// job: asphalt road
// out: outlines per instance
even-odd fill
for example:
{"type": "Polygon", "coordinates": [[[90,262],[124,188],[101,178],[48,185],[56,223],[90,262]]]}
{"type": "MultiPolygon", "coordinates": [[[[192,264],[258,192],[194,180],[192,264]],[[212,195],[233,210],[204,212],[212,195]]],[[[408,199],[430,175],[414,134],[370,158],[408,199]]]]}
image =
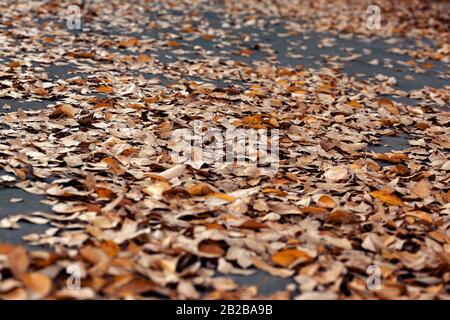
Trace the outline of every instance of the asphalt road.
{"type": "MultiPolygon", "coordinates": [[[[448,71],[448,65],[433,61],[433,67],[420,75],[398,65],[395,61],[407,61],[409,57],[396,54],[389,50],[394,46],[383,39],[374,39],[370,42],[365,39],[338,37],[334,36],[335,42],[333,47],[320,46],[321,41],[331,36],[325,33],[315,33],[299,34],[280,38],[278,34],[284,31],[276,24],[269,24],[267,28],[250,27],[232,32],[252,34],[252,42],[247,45],[251,47],[261,43],[268,44],[276,51],[277,61],[270,61],[280,66],[292,66],[301,65],[307,68],[320,68],[328,58],[335,56],[347,56],[350,48],[351,52],[361,54],[359,58],[343,64],[342,72],[359,79],[368,79],[380,74],[397,78],[396,89],[407,90],[416,89],[426,86],[438,88],[448,84],[448,80],[439,76],[448,71]],[[386,67],[382,62],[389,58],[394,67],[386,67]],[[367,63],[377,58],[381,63],[376,66],[367,63]],[[289,46],[297,49],[293,52],[286,50],[289,46]],[[413,80],[405,80],[406,75],[412,76],[413,80]],[[364,54],[369,48],[370,54],[364,54]]],[[[220,48],[209,41],[198,39],[193,42],[185,42],[187,48],[181,53],[169,48],[165,51],[151,52],[154,57],[169,66],[174,65],[180,60],[199,59],[194,46],[198,46],[208,52],[208,56],[220,55],[249,64],[268,59],[265,53],[258,51],[249,58],[231,54],[237,47],[220,48]]],[[[46,198],[27,193],[19,189],[0,185],[0,219],[10,215],[40,211],[50,211],[50,207],[39,202],[46,198]],[[11,203],[13,198],[23,199],[19,202],[11,203]]],[[[236,280],[243,285],[258,284],[261,293],[266,294],[282,289],[291,279],[281,279],[268,276],[261,271],[250,277],[236,276],[236,280]]],[[[37,232],[44,232],[48,226],[20,222],[20,229],[8,230],[0,229],[0,242],[8,242],[16,244],[23,244],[31,249],[37,249],[31,247],[21,238],[25,235],[37,232]]],[[[34,67],[39,67],[46,71],[50,79],[69,78],[78,75],[83,77],[88,76],[79,65],[68,64],[59,66],[34,63],[34,67]]],[[[8,110],[3,110],[4,113],[20,110],[39,110],[55,104],[55,101],[22,101],[0,97],[0,108],[6,105],[10,106],[8,110]]],[[[369,149],[375,152],[385,152],[393,150],[401,150],[409,147],[407,134],[394,137],[383,137],[378,145],[374,145],[369,149]]],[[[171,30],[145,30],[140,34],[112,28],[105,32],[104,36],[114,37],[120,35],[131,35],[143,38],[161,37],[164,32],[175,32],[171,30]]],[[[210,82],[218,86],[226,87],[237,82],[226,78],[219,80],[186,76],[185,79],[210,82]]],[[[161,84],[182,80],[171,76],[150,74],[142,74],[147,78],[158,78],[161,84]]],[[[220,17],[211,12],[204,12],[203,17],[208,20],[211,26],[220,27],[220,17]]],[[[394,47],[413,49],[416,44],[412,40],[399,38],[394,47]]],[[[409,105],[416,105],[420,100],[397,96],[388,96],[394,101],[409,105]]],[[[0,63],[7,63],[11,58],[0,56],[0,63]]],[[[136,55],[136,52],[130,51],[129,55],[136,55]]]]}

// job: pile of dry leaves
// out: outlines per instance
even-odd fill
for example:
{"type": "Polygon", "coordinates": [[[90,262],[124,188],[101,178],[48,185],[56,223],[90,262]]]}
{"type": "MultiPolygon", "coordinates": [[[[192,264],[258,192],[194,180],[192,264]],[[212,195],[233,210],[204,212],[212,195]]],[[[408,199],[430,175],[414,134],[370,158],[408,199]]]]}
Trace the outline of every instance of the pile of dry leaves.
{"type": "MultiPolygon", "coordinates": [[[[232,275],[250,275],[260,270],[276,277],[292,278],[292,284],[267,298],[282,299],[449,298],[450,263],[449,118],[449,87],[400,90],[392,76],[361,80],[341,72],[341,59],[329,59],[317,68],[280,65],[276,46],[250,45],[252,33],[231,33],[235,26],[265,28],[264,23],[274,18],[286,28],[278,37],[312,31],[371,38],[378,35],[365,29],[365,1],[337,1],[322,5],[316,1],[219,1],[210,3],[167,1],[113,1],[83,7],[83,29],[75,34],[64,28],[64,11],[69,1],[20,2],[16,5],[0,0],[0,41],[5,59],[0,63],[0,97],[28,102],[48,101],[47,109],[4,111],[0,118],[0,184],[44,196],[52,211],[10,216],[0,221],[1,228],[18,228],[20,220],[49,226],[43,234],[29,234],[23,239],[48,250],[26,250],[21,246],[0,243],[0,299],[129,298],[244,299],[261,298],[257,286],[241,286],[232,275]],[[175,129],[192,129],[194,121],[201,121],[205,136],[210,130],[245,129],[279,130],[279,169],[273,176],[254,164],[231,163],[215,166],[200,162],[195,165],[173,162],[171,136],[175,129]],[[369,149],[383,137],[407,134],[410,146],[403,150],[376,154],[369,149]],[[373,291],[367,287],[368,267],[378,267],[382,286],[373,291]],[[57,78],[47,74],[47,66],[69,66],[76,71],[57,78]],[[214,26],[203,21],[202,9],[214,10],[221,20],[214,26]],[[187,49],[194,57],[165,62],[160,54],[182,55],[187,49]],[[391,95],[416,99],[416,105],[395,102],[391,95]],[[214,50],[227,51],[228,44],[236,46],[231,54],[214,54],[214,50]],[[196,44],[198,39],[210,43],[215,50],[196,44]],[[244,59],[263,54],[254,64],[244,59]],[[115,32],[123,27],[133,35],[115,32]]],[[[440,3],[416,1],[379,1],[389,23],[381,36],[433,39],[436,49],[424,45],[400,53],[410,56],[414,68],[427,59],[449,65],[448,24],[440,3]]]]}

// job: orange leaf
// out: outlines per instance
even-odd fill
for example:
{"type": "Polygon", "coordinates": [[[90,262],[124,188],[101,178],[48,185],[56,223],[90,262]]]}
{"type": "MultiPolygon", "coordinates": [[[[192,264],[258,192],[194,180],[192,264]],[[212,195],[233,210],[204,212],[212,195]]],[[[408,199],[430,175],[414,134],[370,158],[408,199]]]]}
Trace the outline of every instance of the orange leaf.
{"type": "Polygon", "coordinates": [[[167,45],[173,47],[178,47],[183,45],[178,42],[173,40],[170,41],[169,42],[168,40],[167,45]]]}
{"type": "Polygon", "coordinates": [[[208,196],[219,198],[219,199],[231,202],[235,201],[236,199],[235,197],[224,193],[210,193],[212,194],[208,194],[208,196]]]}
{"type": "Polygon", "coordinates": [[[115,193],[112,191],[108,189],[104,188],[99,188],[95,190],[96,193],[99,198],[104,198],[111,199],[115,198],[115,193]]]}
{"type": "Polygon", "coordinates": [[[249,56],[253,54],[253,50],[249,49],[242,49],[242,50],[235,52],[235,54],[243,56],[249,56]]]}
{"type": "Polygon", "coordinates": [[[7,243],[0,243],[0,254],[2,255],[7,254],[12,251],[14,250],[15,246],[11,244],[7,243]]]}
{"type": "Polygon", "coordinates": [[[97,91],[103,93],[113,93],[114,91],[112,87],[106,86],[100,86],[96,88],[97,91]]]}
{"type": "Polygon", "coordinates": [[[202,196],[210,194],[215,192],[205,183],[198,183],[188,188],[187,189],[186,191],[192,196],[202,196]]]}
{"type": "Polygon", "coordinates": [[[382,160],[393,163],[399,163],[404,160],[409,158],[408,157],[406,154],[398,153],[385,153],[383,154],[375,154],[374,157],[375,159],[382,160]]]}
{"type": "Polygon", "coordinates": [[[319,206],[326,208],[332,208],[336,207],[336,202],[331,196],[325,195],[321,195],[323,196],[320,196],[317,202],[319,206]]]}
{"type": "Polygon", "coordinates": [[[304,252],[297,249],[285,249],[287,250],[280,251],[273,255],[272,257],[272,261],[281,266],[285,267],[289,267],[292,263],[297,262],[301,262],[308,261],[312,259],[309,255],[304,252]]]}
{"type": "Polygon", "coordinates": [[[399,206],[403,205],[403,201],[398,197],[386,190],[377,190],[372,192],[371,191],[370,195],[379,200],[389,205],[394,205],[399,206]]]}
{"type": "Polygon", "coordinates": [[[359,109],[363,108],[362,107],[362,106],[358,101],[354,100],[350,101],[347,104],[348,106],[353,107],[359,109]]]}
{"type": "Polygon", "coordinates": [[[95,104],[93,108],[95,109],[104,108],[110,108],[111,106],[111,104],[107,102],[99,102],[95,104]]]}
{"type": "Polygon", "coordinates": [[[42,273],[36,272],[35,273],[31,273],[25,274],[22,278],[23,281],[26,287],[30,290],[38,296],[35,298],[43,298],[49,294],[51,290],[52,286],[52,282],[49,277],[42,273]]]}
{"type": "Polygon", "coordinates": [[[140,63],[147,63],[153,61],[153,57],[149,56],[145,54],[140,54],[137,59],[137,62],[140,63]]]}
{"type": "Polygon", "coordinates": [[[274,194],[278,196],[283,196],[287,195],[287,192],[273,188],[266,188],[262,190],[262,193],[265,194],[269,193],[274,194]]]}
{"type": "Polygon", "coordinates": [[[143,98],[143,101],[146,103],[157,103],[159,100],[158,96],[154,96],[147,98],[143,98]]]}
{"type": "Polygon", "coordinates": [[[111,172],[119,176],[124,174],[125,172],[119,161],[110,157],[108,157],[101,160],[102,162],[107,164],[111,172]]]}
{"type": "Polygon", "coordinates": [[[116,243],[114,241],[108,240],[101,243],[100,247],[108,256],[115,257],[120,251],[120,246],[116,243]]]}
{"type": "Polygon", "coordinates": [[[13,250],[7,255],[8,260],[11,271],[16,277],[20,277],[22,275],[27,271],[29,264],[29,259],[26,251],[23,246],[18,246],[20,247],[17,247],[13,250]]]}
{"type": "Polygon", "coordinates": [[[128,38],[130,39],[123,40],[118,43],[118,46],[121,47],[130,47],[137,46],[139,43],[139,39],[135,38],[128,38]]]}

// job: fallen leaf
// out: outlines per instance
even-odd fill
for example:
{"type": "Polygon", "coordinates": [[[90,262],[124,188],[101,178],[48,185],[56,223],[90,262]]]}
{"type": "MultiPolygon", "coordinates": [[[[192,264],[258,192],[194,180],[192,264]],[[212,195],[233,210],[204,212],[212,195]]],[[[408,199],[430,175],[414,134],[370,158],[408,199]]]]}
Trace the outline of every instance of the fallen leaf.
{"type": "Polygon", "coordinates": [[[44,274],[37,272],[32,273],[28,273],[23,276],[22,279],[25,285],[32,293],[32,298],[39,299],[45,298],[50,292],[52,287],[52,282],[50,278],[44,274]]]}
{"type": "Polygon", "coordinates": [[[411,193],[416,196],[423,199],[428,197],[431,193],[431,186],[427,179],[423,179],[416,183],[414,183],[411,189],[411,193]]]}
{"type": "Polygon", "coordinates": [[[289,267],[292,263],[296,262],[297,263],[308,261],[312,259],[309,255],[302,251],[297,249],[285,249],[287,250],[280,251],[273,255],[272,257],[272,261],[279,265],[283,267],[289,267]]]}
{"type": "Polygon", "coordinates": [[[10,269],[16,278],[20,278],[28,269],[29,263],[29,258],[27,253],[24,247],[20,246],[18,246],[13,250],[9,252],[7,256],[10,269]]]}
{"type": "Polygon", "coordinates": [[[338,166],[336,167],[332,167],[327,170],[324,174],[325,179],[329,180],[333,182],[348,180],[349,176],[348,169],[344,166],[338,166]]]}
{"type": "Polygon", "coordinates": [[[403,205],[403,201],[398,197],[394,195],[390,192],[386,190],[382,189],[384,190],[377,190],[370,193],[370,195],[379,200],[389,205],[394,205],[399,206],[403,205]]]}

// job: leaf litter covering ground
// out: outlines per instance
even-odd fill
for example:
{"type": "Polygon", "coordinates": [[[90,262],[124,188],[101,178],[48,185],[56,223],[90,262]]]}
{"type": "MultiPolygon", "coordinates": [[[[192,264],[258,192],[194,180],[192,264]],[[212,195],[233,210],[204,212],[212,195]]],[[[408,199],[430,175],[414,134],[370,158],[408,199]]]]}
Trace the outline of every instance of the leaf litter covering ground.
{"type": "MultiPolygon", "coordinates": [[[[25,241],[51,250],[27,250],[21,246],[4,243],[0,245],[0,297],[4,299],[176,298],[241,299],[262,298],[255,285],[241,286],[231,276],[245,276],[261,270],[275,277],[294,279],[286,289],[265,297],[276,299],[365,299],[370,298],[449,299],[449,230],[450,198],[449,187],[449,87],[399,90],[396,78],[381,74],[361,80],[342,73],[343,64],[359,57],[349,49],[345,57],[326,56],[315,70],[301,65],[280,66],[276,48],[264,43],[252,43],[252,34],[229,31],[250,26],[262,30],[273,24],[282,26],[283,31],[272,35],[280,39],[315,31],[329,34],[320,45],[332,47],[337,36],[364,39],[388,37],[394,52],[409,59],[396,65],[407,68],[419,77],[435,64],[443,65],[437,77],[448,81],[449,45],[448,12],[443,2],[380,1],[385,25],[382,32],[366,29],[366,9],[370,2],[360,1],[345,5],[340,1],[320,6],[314,1],[229,1],[206,3],[110,1],[87,7],[83,19],[84,30],[71,33],[64,26],[67,2],[19,2],[16,6],[2,0],[0,26],[3,61],[0,65],[0,96],[11,100],[48,102],[47,107],[33,111],[11,111],[7,102],[1,117],[0,146],[1,184],[44,196],[52,211],[10,216],[1,220],[1,228],[18,228],[21,221],[49,226],[43,234],[27,234],[25,241]],[[192,166],[172,162],[170,136],[175,129],[192,128],[194,119],[202,121],[203,131],[232,128],[280,130],[280,168],[273,177],[257,166],[228,163],[218,168],[207,164],[192,166]],[[407,134],[410,146],[403,150],[377,154],[369,149],[383,137],[407,134]],[[369,290],[366,285],[368,266],[379,266],[382,278],[380,290],[369,290]],[[75,65],[76,74],[53,78],[46,73],[46,65],[75,65]],[[81,290],[68,289],[66,268],[81,269],[81,290]],[[395,47],[397,37],[406,37],[417,44],[414,50],[395,47]],[[203,9],[216,13],[221,22],[215,27],[204,20],[203,9]],[[200,38],[219,49],[222,55],[194,44],[200,38]],[[193,57],[166,62],[162,60],[193,51],[193,57]],[[413,103],[398,103],[386,96],[409,98],[413,103]],[[256,64],[244,59],[258,55],[256,64]],[[433,40],[434,48],[421,39],[433,40]],[[127,36],[114,31],[127,29],[127,36]]],[[[296,42],[287,42],[287,53],[295,59],[296,42]]],[[[370,61],[371,65],[390,65],[392,61],[370,61]]]]}

